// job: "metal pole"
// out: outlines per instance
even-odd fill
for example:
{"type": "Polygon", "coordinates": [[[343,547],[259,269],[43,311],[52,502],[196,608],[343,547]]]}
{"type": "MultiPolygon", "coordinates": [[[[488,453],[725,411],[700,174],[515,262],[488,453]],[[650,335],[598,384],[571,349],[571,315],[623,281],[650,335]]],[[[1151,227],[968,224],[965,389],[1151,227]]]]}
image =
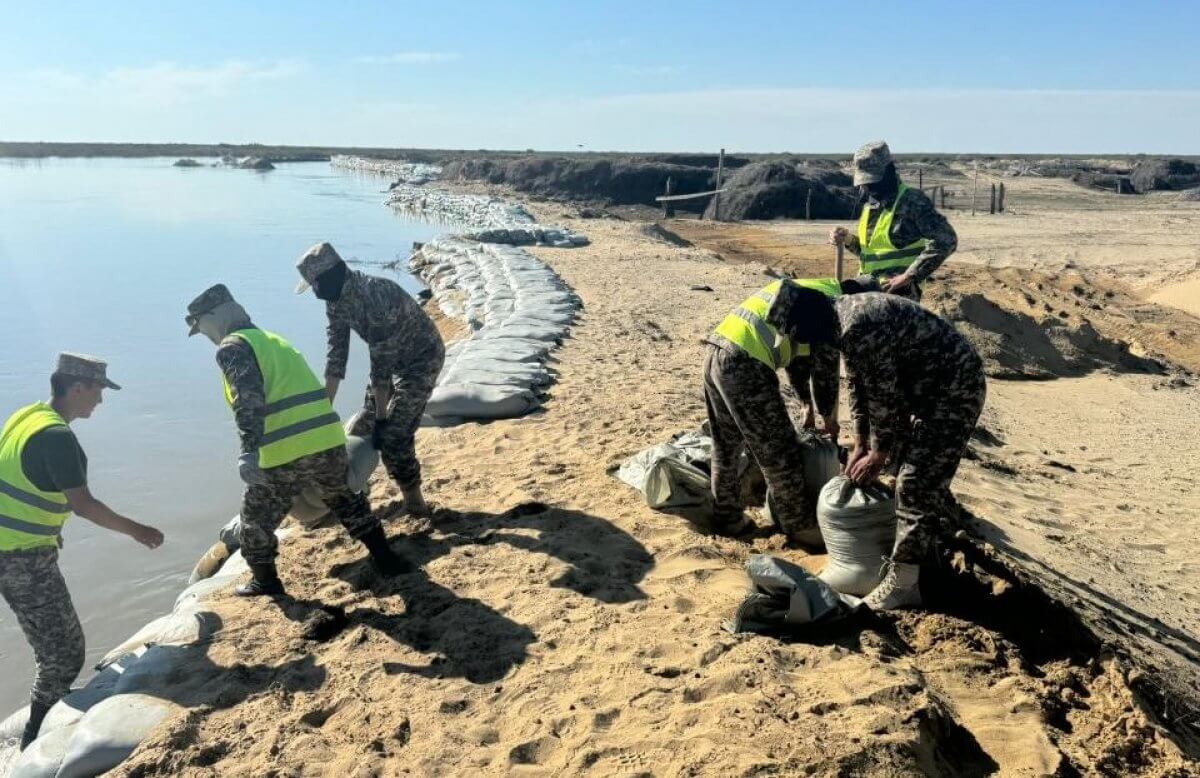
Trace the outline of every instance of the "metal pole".
{"type": "Polygon", "coordinates": [[[844,255],[844,246],[839,243],[836,247],[835,278],[840,282],[842,279],[844,255]]]}

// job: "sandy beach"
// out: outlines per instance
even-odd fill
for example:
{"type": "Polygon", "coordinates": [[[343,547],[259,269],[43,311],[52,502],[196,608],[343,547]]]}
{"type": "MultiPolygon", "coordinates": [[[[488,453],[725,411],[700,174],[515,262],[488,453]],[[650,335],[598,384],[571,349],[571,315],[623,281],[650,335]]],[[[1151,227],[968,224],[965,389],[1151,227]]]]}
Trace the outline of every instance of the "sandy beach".
{"type": "MultiPolygon", "coordinates": [[[[1150,306],[1173,323],[1126,321],[1129,312],[1093,313],[1097,332],[1140,326],[1146,358],[1161,359],[1168,340],[1174,362],[1155,374],[1097,366],[1049,380],[992,380],[981,432],[954,486],[987,546],[960,549],[955,560],[965,592],[946,611],[891,614],[807,643],[728,634],[719,628],[745,592],[744,562],[749,553],[769,551],[818,570],[824,558],[786,549],[765,528],[751,544],[712,536],[676,517],[653,511],[607,471],[629,455],[703,422],[702,339],[724,313],[766,282],[765,267],[831,262],[822,223],[727,225],[666,224],[697,244],[681,248],[646,232],[647,220],[579,217],[574,206],[534,202],[535,216],[588,234],[592,245],[574,249],[532,248],[583,298],[584,314],[552,363],[558,377],[544,411],[523,419],[420,432],[419,444],[435,516],[423,521],[401,515],[397,490],[378,472],[371,496],[395,543],[423,564],[422,572],[380,584],[340,529],[320,529],[283,545],[280,573],[295,599],[280,606],[223,596],[211,603],[224,628],[201,651],[224,672],[201,684],[173,678],[191,712],[162,726],[115,775],[915,775],[1193,775],[1187,720],[1166,721],[1147,680],[1195,693],[1200,497],[1189,469],[1200,447],[1193,428],[1200,399],[1183,366],[1196,347],[1200,321],[1177,310],[1150,306]]],[[[1012,213],[991,218],[952,214],[963,248],[929,290],[991,292],[997,273],[1060,271],[1065,260],[1120,302],[1196,283],[1196,249],[1180,244],[1200,229],[1200,208],[1154,202],[1144,215],[1122,200],[1116,210],[1125,227],[1143,225],[1136,258],[1124,263],[1105,250],[1095,263],[1073,241],[1097,233],[1112,215],[1062,181],[1022,180],[1070,213],[1070,230],[1044,230],[1065,220],[1038,199],[1024,211],[1015,182],[1012,213]]],[[[1059,305],[1046,286],[1028,306],[1059,305]]]]}

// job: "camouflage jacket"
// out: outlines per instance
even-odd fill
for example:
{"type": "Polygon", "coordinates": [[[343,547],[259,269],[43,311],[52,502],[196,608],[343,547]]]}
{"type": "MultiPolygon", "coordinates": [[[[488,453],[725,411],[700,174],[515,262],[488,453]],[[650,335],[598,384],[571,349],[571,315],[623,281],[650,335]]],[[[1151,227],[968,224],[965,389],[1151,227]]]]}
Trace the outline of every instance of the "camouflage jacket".
{"type": "Polygon", "coordinates": [[[216,355],[216,360],[232,390],[233,396],[233,410],[243,453],[250,453],[258,450],[263,436],[266,413],[265,384],[253,350],[247,342],[238,337],[226,337],[219,346],[216,355]]]}
{"type": "Polygon", "coordinates": [[[813,345],[810,357],[795,357],[784,369],[790,383],[805,404],[813,404],[821,417],[832,417],[836,412],[838,403],[839,389],[840,353],[837,349],[826,345],[813,345]]]}
{"type": "MultiPolygon", "coordinates": [[[[924,250],[909,268],[915,282],[922,283],[957,249],[957,237],[953,228],[942,214],[936,210],[933,200],[916,188],[910,188],[897,206],[890,233],[892,244],[900,248],[923,238],[928,241],[924,250]]],[[[867,229],[873,228],[884,205],[892,205],[890,201],[873,207],[869,202],[862,206],[871,210],[867,229]]],[[[860,254],[861,248],[857,235],[853,233],[846,241],[846,248],[856,254],[860,254]]]]}
{"type": "Polygon", "coordinates": [[[370,354],[370,378],[372,385],[388,382],[404,362],[419,357],[441,345],[441,337],[431,319],[413,297],[392,280],[350,270],[340,299],[326,303],[328,347],[325,374],[327,378],[344,379],[348,360],[350,330],[354,331],[367,343],[370,354]]]}
{"type": "Polygon", "coordinates": [[[842,328],[838,344],[845,359],[849,388],[849,405],[857,437],[870,437],[872,448],[890,454],[899,433],[912,414],[920,415],[943,403],[955,401],[955,393],[968,386],[975,392],[982,375],[982,361],[970,343],[949,323],[913,302],[895,295],[865,293],[841,297],[833,304],[842,328]]]}

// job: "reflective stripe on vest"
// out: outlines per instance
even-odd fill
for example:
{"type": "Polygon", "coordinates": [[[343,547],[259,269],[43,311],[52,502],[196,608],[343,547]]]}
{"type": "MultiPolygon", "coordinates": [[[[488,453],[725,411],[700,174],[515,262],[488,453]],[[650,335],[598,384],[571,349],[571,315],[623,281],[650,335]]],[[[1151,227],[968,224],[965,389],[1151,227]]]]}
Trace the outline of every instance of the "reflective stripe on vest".
{"type": "Polygon", "coordinates": [[[41,490],[26,477],[21,462],[22,454],[27,443],[35,434],[51,427],[67,425],[65,421],[48,403],[40,402],[20,409],[8,419],[0,433],[0,552],[43,547],[56,547],[62,527],[71,511],[63,492],[49,492],[41,490]]]}
{"type": "Polygon", "coordinates": [[[891,207],[881,211],[873,229],[868,236],[871,209],[865,205],[860,218],[858,232],[860,247],[860,257],[859,272],[864,275],[892,275],[891,271],[902,271],[908,268],[925,249],[928,240],[922,238],[902,248],[895,247],[891,240],[890,233],[896,209],[909,187],[901,183],[896,197],[891,207]]]}
{"type": "MultiPolygon", "coordinates": [[[[783,369],[797,356],[807,356],[811,353],[808,344],[794,342],[790,337],[782,335],[766,321],[767,314],[780,288],[782,281],[775,281],[746,300],[723,320],[714,333],[774,370],[783,369]]],[[[840,286],[835,279],[792,279],[791,283],[821,291],[832,298],[840,295],[840,286]]]]}
{"type": "MultiPolygon", "coordinates": [[[[230,333],[248,344],[253,351],[263,378],[266,401],[264,431],[259,450],[259,466],[265,469],[281,466],[312,454],[345,445],[346,437],[339,418],[329,401],[325,389],[300,352],[281,336],[259,329],[249,328],[230,333]]],[[[227,380],[223,378],[226,399],[232,407],[233,393],[227,380]]]]}

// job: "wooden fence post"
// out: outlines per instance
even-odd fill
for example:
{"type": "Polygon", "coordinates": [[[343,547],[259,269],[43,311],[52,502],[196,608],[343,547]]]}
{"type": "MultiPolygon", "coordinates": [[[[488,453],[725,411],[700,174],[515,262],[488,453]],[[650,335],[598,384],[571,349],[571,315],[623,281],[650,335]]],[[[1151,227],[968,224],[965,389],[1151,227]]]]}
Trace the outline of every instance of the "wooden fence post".
{"type": "MultiPolygon", "coordinates": [[[[663,202],[663,212],[664,218],[672,218],[674,215],[674,208],[673,201],[668,200],[663,202]]],[[[668,176],[665,187],[665,196],[670,197],[674,192],[674,182],[673,177],[668,176]]]]}
{"type": "Polygon", "coordinates": [[[1002,181],[999,185],[998,196],[998,211],[1003,214],[1005,210],[1005,185],[1002,181]]]}
{"type": "MultiPolygon", "coordinates": [[[[719,153],[717,170],[716,175],[716,183],[715,190],[720,190],[722,186],[723,170],[725,151],[723,147],[719,153]]],[[[714,195],[713,206],[714,220],[720,221],[720,209],[719,201],[720,197],[719,193],[714,195]]]]}
{"type": "Polygon", "coordinates": [[[918,172],[918,186],[919,190],[923,193],[924,192],[923,187],[923,169],[919,167],[918,172]]]}
{"type": "Polygon", "coordinates": [[[835,274],[835,278],[840,282],[842,279],[844,255],[844,247],[841,243],[836,246],[835,274]]]}
{"type": "Polygon", "coordinates": [[[989,213],[994,215],[996,213],[997,195],[996,184],[992,182],[990,189],[990,196],[989,213]]]}
{"type": "Polygon", "coordinates": [[[938,187],[939,191],[940,208],[944,210],[946,206],[946,197],[945,184],[938,187]]]}
{"type": "Polygon", "coordinates": [[[974,181],[972,195],[972,216],[974,216],[976,212],[976,206],[978,183],[978,162],[975,166],[974,181]]]}
{"type": "Polygon", "coordinates": [[[810,185],[807,191],[805,205],[805,220],[812,220],[811,210],[812,198],[812,187],[810,185]]]}

